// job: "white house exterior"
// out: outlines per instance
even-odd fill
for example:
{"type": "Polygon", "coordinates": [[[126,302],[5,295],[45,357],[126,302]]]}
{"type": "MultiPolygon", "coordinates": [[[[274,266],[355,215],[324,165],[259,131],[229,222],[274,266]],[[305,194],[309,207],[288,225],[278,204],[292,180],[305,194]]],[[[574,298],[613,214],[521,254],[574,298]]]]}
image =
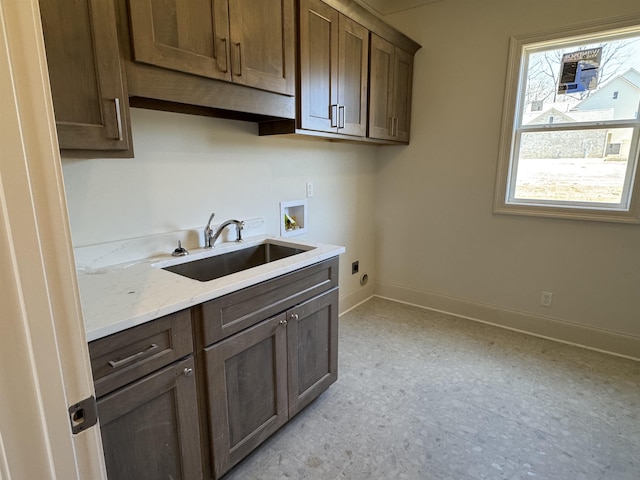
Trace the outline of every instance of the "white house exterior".
{"type": "Polygon", "coordinates": [[[632,68],[623,74],[615,77],[594,92],[587,98],[576,105],[573,110],[579,111],[609,109],[613,109],[613,115],[612,119],[632,119],[637,118],[640,104],[640,72],[632,68]]]}

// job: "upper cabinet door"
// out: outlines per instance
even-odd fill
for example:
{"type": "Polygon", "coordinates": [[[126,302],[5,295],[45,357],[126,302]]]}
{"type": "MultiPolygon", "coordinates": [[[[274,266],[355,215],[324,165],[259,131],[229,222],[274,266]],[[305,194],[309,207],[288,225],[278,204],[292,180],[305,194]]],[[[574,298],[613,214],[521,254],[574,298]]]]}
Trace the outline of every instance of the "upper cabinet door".
{"type": "Polygon", "coordinates": [[[229,0],[230,46],[231,69],[233,82],[256,88],[287,95],[295,95],[295,57],[294,0],[229,0]]]}
{"type": "Polygon", "coordinates": [[[368,55],[368,30],[319,0],[302,0],[300,6],[300,103],[301,107],[300,126],[303,129],[360,136],[366,136],[368,55]]]}
{"type": "Polygon", "coordinates": [[[231,80],[231,69],[228,61],[229,55],[229,37],[228,8],[226,0],[129,0],[133,54],[135,61],[141,62],[174,70],[216,79],[231,80]]]}
{"type": "Polygon", "coordinates": [[[371,36],[371,61],[370,84],[369,127],[369,136],[373,138],[384,139],[393,139],[392,130],[394,122],[393,115],[393,90],[394,46],[373,33],[371,36]]]}
{"type": "Polygon", "coordinates": [[[100,0],[40,0],[40,7],[59,144],[61,149],[100,150],[126,151],[131,149],[128,109],[128,101],[120,63],[113,2],[100,0]]]}
{"type": "Polygon", "coordinates": [[[338,133],[360,136],[366,136],[367,118],[367,96],[368,74],[369,42],[369,33],[367,29],[350,19],[341,15],[339,23],[339,75],[338,98],[338,133]]]}
{"type": "Polygon", "coordinates": [[[304,129],[331,132],[336,132],[338,124],[338,33],[339,13],[319,0],[300,0],[300,111],[300,127],[304,129]]]}
{"type": "Polygon", "coordinates": [[[369,117],[369,137],[406,143],[409,141],[413,64],[413,56],[396,47],[387,41],[372,33],[371,40],[370,106],[369,117]]]}
{"type": "Polygon", "coordinates": [[[396,121],[394,139],[399,141],[408,143],[410,134],[411,104],[413,69],[413,56],[403,51],[396,47],[394,51],[394,75],[393,102],[396,121]]]}

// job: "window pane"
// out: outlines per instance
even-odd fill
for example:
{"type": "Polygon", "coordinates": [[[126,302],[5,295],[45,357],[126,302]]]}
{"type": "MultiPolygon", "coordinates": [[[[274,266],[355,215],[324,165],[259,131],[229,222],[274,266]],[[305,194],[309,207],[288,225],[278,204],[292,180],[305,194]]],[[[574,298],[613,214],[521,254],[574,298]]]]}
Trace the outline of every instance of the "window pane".
{"type": "Polygon", "coordinates": [[[578,202],[610,203],[621,204],[633,131],[632,127],[617,129],[598,129],[526,133],[522,134],[519,147],[515,186],[513,198],[523,200],[554,200],[578,202]]]}
{"type": "Polygon", "coordinates": [[[616,120],[632,120],[638,118],[640,98],[640,36],[636,35],[632,37],[589,44],[532,52],[528,55],[528,66],[525,80],[526,84],[522,106],[522,125],[534,125],[616,120]]]}

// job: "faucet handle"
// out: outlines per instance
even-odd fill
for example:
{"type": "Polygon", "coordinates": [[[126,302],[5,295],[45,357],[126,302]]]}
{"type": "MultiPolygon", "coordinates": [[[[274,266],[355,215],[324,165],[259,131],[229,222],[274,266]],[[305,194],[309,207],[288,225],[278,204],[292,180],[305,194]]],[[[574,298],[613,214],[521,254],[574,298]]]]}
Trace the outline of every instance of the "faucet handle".
{"type": "Polygon", "coordinates": [[[245,222],[243,221],[239,221],[235,220],[236,228],[236,242],[241,243],[243,242],[242,235],[241,231],[243,230],[245,226],[245,222]]]}
{"type": "Polygon", "coordinates": [[[211,223],[214,217],[215,217],[215,213],[211,213],[211,214],[208,221],[206,226],[204,228],[204,248],[212,248],[213,244],[211,240],[213,235],[213,232],[211,228],[211,223]]]}

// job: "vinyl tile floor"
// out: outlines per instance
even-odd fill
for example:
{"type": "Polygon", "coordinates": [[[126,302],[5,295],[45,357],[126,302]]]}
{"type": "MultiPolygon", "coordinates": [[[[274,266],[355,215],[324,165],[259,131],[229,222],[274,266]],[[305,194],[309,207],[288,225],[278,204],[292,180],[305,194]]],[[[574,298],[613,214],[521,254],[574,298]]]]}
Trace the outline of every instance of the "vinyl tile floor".
{"type": "Polygon", "coordinates": [[[339,380],[223,478],[229,480],[305,479],[310,480],[351,479],[470,480],[475,479],[640,480],[640,363],[385,300],[373,298],[340,318],[339,380]]]}

